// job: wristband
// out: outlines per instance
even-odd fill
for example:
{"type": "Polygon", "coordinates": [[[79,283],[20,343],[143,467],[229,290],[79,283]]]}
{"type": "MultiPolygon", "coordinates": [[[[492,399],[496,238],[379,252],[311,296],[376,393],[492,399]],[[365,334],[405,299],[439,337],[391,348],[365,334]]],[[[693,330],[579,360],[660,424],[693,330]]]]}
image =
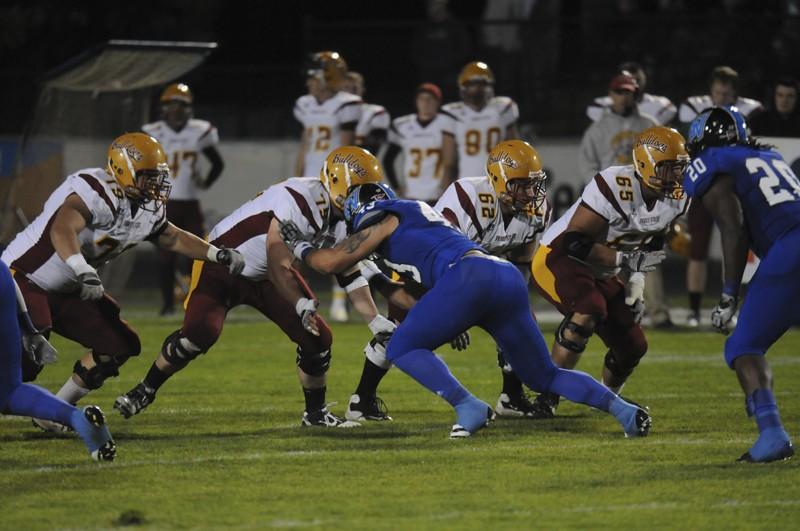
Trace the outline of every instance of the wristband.
{"type": "Polygon", "coordinates": [[[78,253],[68,257],[65,261],[66,265],[70,267],[77,276],[87,273],[91,273],[95,272],[95,269],[87,263],[83,255],[78,253]]]}
{"type": "Polygon", "coordinates": [[[299,260],[304,261],[306,256],[314,249],[314,246],[307,242],[299,242],[293,251],[294,254],[299,260]]]}
{"type": "Polygon", "coordinates": [[[218,260],[217,256],[220,250],[220,249],[213,245],[214,244],[209,244],[206,256],[209,262],[218,263],[218,260]]]}
{"type": "Polygon", "coordinates": [[[738,296],[739,288],[738,284],[735,282],[724,282],[722,293],[730,296],[735,298],[738,296]]]}

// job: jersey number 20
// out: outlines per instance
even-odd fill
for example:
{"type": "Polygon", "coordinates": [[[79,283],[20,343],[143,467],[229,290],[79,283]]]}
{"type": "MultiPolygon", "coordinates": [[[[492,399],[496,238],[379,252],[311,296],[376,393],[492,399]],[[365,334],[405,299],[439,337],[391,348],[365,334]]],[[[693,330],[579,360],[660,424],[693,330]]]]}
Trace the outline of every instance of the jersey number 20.
{"type": "Polygon", "coordinates": [[[800,182],[788,164],[784,160],[774,159],[770,161],[752,156],[745,161],[749,173],[758,178],[758,185],[767,202],[771,206],[800,198],[800,182]],[[778,173],[782,177],[784,182],[779,178],[778,173]],[[786,189],[787,184],[790,189],[786,189]]]}

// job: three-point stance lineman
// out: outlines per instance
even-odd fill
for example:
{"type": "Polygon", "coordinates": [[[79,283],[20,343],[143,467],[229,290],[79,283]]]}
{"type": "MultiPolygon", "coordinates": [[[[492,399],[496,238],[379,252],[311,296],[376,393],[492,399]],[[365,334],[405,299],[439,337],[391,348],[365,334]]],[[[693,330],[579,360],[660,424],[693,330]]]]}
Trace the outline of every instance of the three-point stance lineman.
{"type": "Polygon", "coordinates": [[[465,389],[432,350],[451,340],[472,326],[480,326],[492,335],[523,382],[535,390],[552,390],[570,399],[612,413],[622,425],[627,436],[647,436],[651,421],[646,411],[623,400],[586,374],[557,368],[550,359],[546,344],[530,312],[527,288],[520,271],[509,262],[489,255],[478,245],[456,230],[439,214],[424,202],[391,199],[394,193],[384,186],[366,184],[353,189],[346,201],[345,216],[355,233],[331,249],[315,249],[291,221],[282,222],[281,235],[296,255],[317,271],[327,274],[344,271],[375,251],[400,270],[408,271],[428,290],[411,309],[406,318],[397,328],[388,344],[386,354],[389,360],[425,387],[443,398],[455,408],[457,420],[450,433],[451,437],[466,437],[485,426],[493,415],[492,409],[465,389]]]}

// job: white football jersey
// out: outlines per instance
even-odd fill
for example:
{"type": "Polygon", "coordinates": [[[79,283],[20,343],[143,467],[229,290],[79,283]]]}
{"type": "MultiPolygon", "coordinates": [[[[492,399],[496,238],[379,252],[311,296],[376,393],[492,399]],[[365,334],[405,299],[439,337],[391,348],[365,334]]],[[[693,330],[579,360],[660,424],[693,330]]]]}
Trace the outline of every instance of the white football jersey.
{"type": "Polygon", "coordinates": [[[450,118],[438,113],[433,120],[424,125],[419,122],[416,114],[410,114],[398,118],[393,121],[388,134],[388,141],[401,147],[403,155],[403,178],[405,185],[407,198],[416,200],[431,201],[438,199],[441,193],[441,182],[443,175],[442,152],[442,133],[451,127],[450,118]]]}
{"type": "Polygon", "coordinates": [[[486,106],[478,112],[462,102],[455,102],[447,104],[442,107],[442,112],[451,118],[447,131],[454,135],[458,151],[458,178],[484,174],[487,157],[492,148],[506,137],[507,128],[515,124],[520,115],[517,104],[509,97],[498,96],[490,99],[486,106]]]}
{"type": "Polygon", "coordinates": [[[323,103],[319,103],[315,97],[307,94],[298,98],[294,107],[294,117],[305,127],[306,141],[306,151],[304,157],[304,174],[310,176],[317,176],[322,168],[325,158],[331,150],[341,147],[341,125],[351,123],[357,126],[362,114],[362,101],[358,96],[341,91],[323,103]]]}
{"type": "Polygon", "coordinates": [[[487,177],[470,177],[460,179],[449,186],[433,208],[438,211],[452,224],[473,241],[481,245],[485,250],[494,255],[502,255],[518,247],[535,241],[544,230],[549,221],[550,213],[549,206],[546,201],[542,209],[533,216],[514,216],[506,227],[504,222],[496,192],[487,177]]]}
{"type": "Polygon", "coordinates": [[[219,144],[218,130],[208,121],[196,119],[190,119],[184,128],[179,131],[174,131],[163,120],[143,125],[141,130],[157,139],[164,149],[168,158],[170,169],[172,188],[169,199],[178,200],[196,200],[198,196],[196,182],[199,177],[197,161],[203,149],[219,144]]]}
{"type": "MultiPolygon", "coordinates": [[[[584,206],[608,221],[608,231],[600,241],[613,249],[622,250],[640,250],[656,236],[666,234],[672,222],[686,211],[689,202],[685,195],[680,199],[660,199],[649,209],[642,196],[641,184],[635,176],[633,165],[609,167],[598,174],[587,184],[580,197],[565,214],[553,223],[544,233],[540,244],[549,246],[556,238],[566,230],[579,205],[584,206]]],[[[619,273],[619,268],[603,268],[596,266],[591,266],[598,277],[608,277],[619,273]]]]}
{"type": "Polygon", "coordinates": [[[391,122],[390,115],[385,107],[375,104],[363,103],[361,109],[361,116],[355,130],[356,142],[360,144],[369,136],[372,131],[377,130],[388,130],[391,122]]]}
{"type": "MultiPolygon", "coordinates": [[[[676,107],[667,97],[645,93],[637,104],[638,109],[640,114],[647,115],[653,118],[658,125],[666,125],[670,123],[676,115],[677,111],[676,107]]],[[[611,107],[612,102],[609,96],[595,98],[586,110],[586,115],[593,121],[599,120],[606,111],[611,107]]]]}
{"type": "MultiPolygon", "coordinates": [[[[710,95],[689,96],[680,106],[679,111],[679,121],[683,123],[690,123],[694,118],[705,110],[715,106],[710,95]]],[[[739,97],[734,104],[742,115],[746,118],[755,110],[762,108],[761,102],[748,98],[739,97]]]]}
{"type": "Polygon", "coordinates": [[[113,178],[102,168],[82,169],[69,176],[48,198],[40,215],[26,228],[15,237],[3,253],[1,259],[16,271],[23,273],[37,285],[47,291],[70,292],[78,288],[78,280],[72,269],[57,255],[50,238],[50,232],[57,212],[68,196],[74,193],[84,202],[91,214],[91,220],[78,236],[81,253],[90,265],[98,267],[139,243],[160,233],[166,223],[165,207],[161,205],[155,212],[139,209],[132,211],[131,203],[113,178]]]}
{"type": "Polygon", "coordinates": [[[245,267],[241,276],[258,282],[267,278],[267,235],[270,224],[275,219],[294,222],[301,232],[313,241],[329,230],[329,212],[330,206],[329,195],[317,177],[294,177],[274,185],[259,194],[219,222],[210,232],[208,240],[215,245],[238,250],[245,258],[245,267]]]}

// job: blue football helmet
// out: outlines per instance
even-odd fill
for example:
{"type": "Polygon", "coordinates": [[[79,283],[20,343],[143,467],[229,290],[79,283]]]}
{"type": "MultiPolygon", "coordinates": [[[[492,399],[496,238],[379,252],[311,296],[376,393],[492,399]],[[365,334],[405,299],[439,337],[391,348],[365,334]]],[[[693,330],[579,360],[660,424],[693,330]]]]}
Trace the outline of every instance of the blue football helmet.
{"type": "Polygon", "coordinates": [[[713,107],[700,113],[690,124],[688,140],[686,146],[690,155],[695,156],[698,152],[707,147],[721,146],[746,143],[748,139],[748,128],[744,118],[735,106],[728,107],[713,107]]]}
{"type": "Polygon", "coordinates": [[[368,183],[352,188],[345,201],[344,208],[344,216],[348,232],[349,234],[356,227],[362,228],[361,218],[371,204],[376,201],[397,199],[396,193],[387,185],[383,183],[368,183]]]}

